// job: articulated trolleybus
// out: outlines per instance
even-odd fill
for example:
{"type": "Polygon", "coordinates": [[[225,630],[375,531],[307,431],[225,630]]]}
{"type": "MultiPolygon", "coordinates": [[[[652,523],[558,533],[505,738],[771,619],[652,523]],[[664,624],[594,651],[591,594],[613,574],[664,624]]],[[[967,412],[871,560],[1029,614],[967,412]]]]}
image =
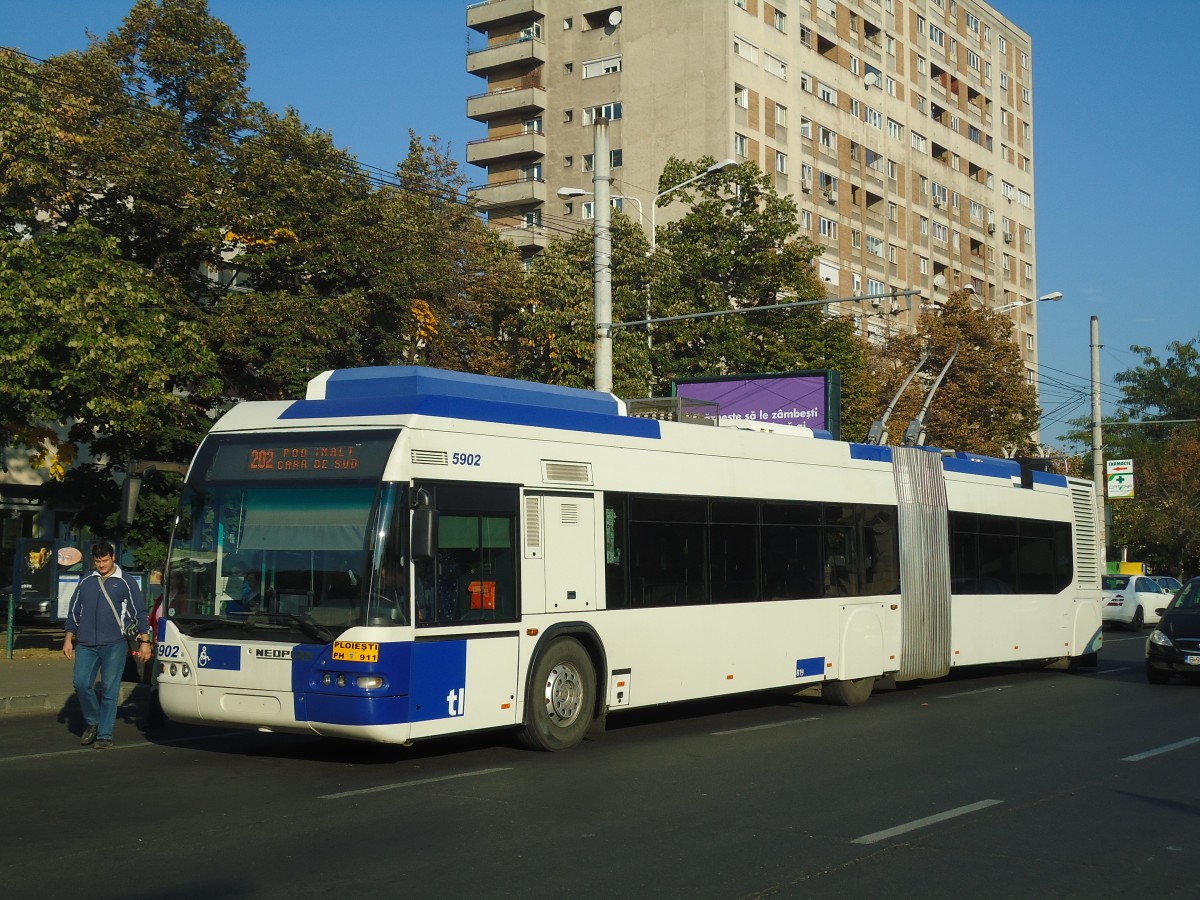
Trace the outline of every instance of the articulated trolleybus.
{"type": "Polygon", "coordinates": [[[602,725],[608,712],[739,692],[820,686],[825,698],[846,705],[864,702],[875,687],[945,675],[953,667],[984,663],[1061,660],[1094,664],[1101,640],[1099,561],[1092,484],[1023,467],[1015,462],[919,447],[869,446],[823,439],[802,426],[765,430],[640,418],[611,394],[402,366],[326,372],[312,381],[303,401],[241,403],[223,416],[203,441],[189,471],[170,550],[167,614],[160,627],[160,693],[165,712],[174,720],[397,743],[477,729],[512,728],[533,748],[566,749],[602,725]]]}

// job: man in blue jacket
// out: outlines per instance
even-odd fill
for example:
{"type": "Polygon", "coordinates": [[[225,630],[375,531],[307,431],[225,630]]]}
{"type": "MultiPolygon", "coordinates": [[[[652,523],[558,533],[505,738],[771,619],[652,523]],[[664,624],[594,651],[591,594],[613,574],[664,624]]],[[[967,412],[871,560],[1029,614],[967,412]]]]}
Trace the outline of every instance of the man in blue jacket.
{"type": "Polygon", "coordinates": [[[128,648],[124,628],[127,621],[136,623],[140,661],[149,661],[152,650],[145,604],[138,583],[125,577],[115,562],[113,545],[104,541],[93,546],[92,553],[95,571],[81,580],[72,597],[67,612],[63,650],[65,656],[74,661],[73,679],[86,724],[80,743],[85,746],[92,744],[99,749],[111,748],[120,684],[128,648]],[[95,688],[97,674],[100,674],[102,694],[98,699],[95,688]]]}

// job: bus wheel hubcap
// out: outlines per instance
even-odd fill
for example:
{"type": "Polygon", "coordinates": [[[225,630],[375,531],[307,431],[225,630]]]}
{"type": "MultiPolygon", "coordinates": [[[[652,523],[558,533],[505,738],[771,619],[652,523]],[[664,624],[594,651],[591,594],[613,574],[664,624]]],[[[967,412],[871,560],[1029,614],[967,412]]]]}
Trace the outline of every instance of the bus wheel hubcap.
{"type": "Polygon", "coordinates": [[[547,678],[545,694],[546,707],[551,720],[556,724],[562,726],[570,724],[579,714],[583,701],[581,680],[578,671],[569,665],[560,663],[551,669],[547,678]]]}

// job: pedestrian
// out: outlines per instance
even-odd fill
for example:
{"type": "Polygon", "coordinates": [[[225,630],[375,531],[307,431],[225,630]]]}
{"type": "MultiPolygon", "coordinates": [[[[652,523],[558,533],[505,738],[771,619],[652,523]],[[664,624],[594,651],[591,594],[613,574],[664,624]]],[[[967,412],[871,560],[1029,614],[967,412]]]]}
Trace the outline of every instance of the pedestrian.
{"type": "Polygon", "coordinates": [[[152,647],[146,609],[141,590],[136,582],[126,578],[114,558],[112,543],[100,542],[91,547],[95,571],[82,579],[72,595],[67,611],[63,649],[64,656],[74,661],[73,680],[85,721],[85,728],[79,743],[102,749],[111,748],[121,679],[129,647],[125,632],[126,623],[135,622],[139,650],[138,658],[144,663],[150,659],[152,647]],[[98,698],[95,686],[99,674],[102,694],[98,698]]]}

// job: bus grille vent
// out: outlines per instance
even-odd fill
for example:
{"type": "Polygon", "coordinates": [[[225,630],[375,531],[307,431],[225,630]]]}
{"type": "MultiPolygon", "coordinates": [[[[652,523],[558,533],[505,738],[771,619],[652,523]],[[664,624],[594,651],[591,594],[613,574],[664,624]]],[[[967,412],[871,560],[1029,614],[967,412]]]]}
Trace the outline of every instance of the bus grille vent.
{"type": "Polygon", "coordinates": [[[561,507],[561,522],[563,525],[574,526],[579,525],[580,521],[579,510],[579,504],[564,502],[561,507]]]}
{"type": "Polygon", "coordinates": [[[413,449],[411,452],[411,460],[413,464],[434,465],[439,465],[444,466],[448,465],[448,455],[446,451],[441,451],[421,450],[413,449]]]}
{"type": "Polygon", "coordinates": [[[524,531],[525,539],[525,557],[531,559],[541,558],[542,531],[541,526],[541,496],[525,496],[525,527],[524,531]]]}
{"type": "Polygon", "coordinates": [[[591,464],[585,463],[542,460],[543,478],[546,483],[582,484],[587,485],[592,484],[591,464]]]}

